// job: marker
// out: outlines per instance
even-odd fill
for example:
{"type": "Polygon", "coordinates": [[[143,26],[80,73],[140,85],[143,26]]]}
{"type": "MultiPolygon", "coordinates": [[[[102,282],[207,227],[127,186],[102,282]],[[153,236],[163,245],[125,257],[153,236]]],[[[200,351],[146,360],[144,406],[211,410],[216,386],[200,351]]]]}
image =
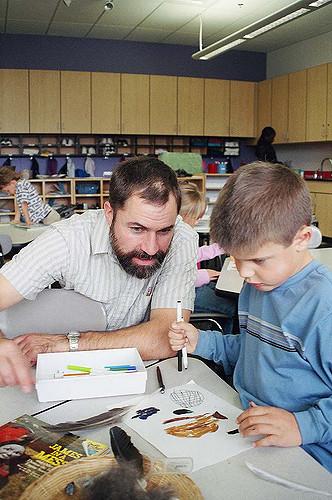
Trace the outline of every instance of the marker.
{"type": "MultiPolygon", "coordinates": [[[[180,351],[178,351],[178,371],[182,371],[182,362],[185,369],[189,368],[188,367],[188,360],[187,351],[186,347],[183,347],[179,356],[180,351]],[[179,366],[181,362],[181,369],[179,369],[179,366]]],[[[183,321],[182,308],[182,304],[181,300],[178,300],[177,303],[177,315],[176,313],[177,319],[176,317],[177,322],[179,322],[183,321]]]]}
{"type": "Polygon", "coordinates": [[[74,376],[90,375],[90,372],[81,372],[79,373],[65,373],[64,372],[63,377],[74,376]]]}
{"type": "Polygon", "coordinates": [[[157,377],[160,389],[160,393],[164,394],[165,392],[165,387],[162,376],[161,371],[158,365],[157,368],[157,377]]]}
{"type": "Polygon", "coordinates": [[[68,365],[67,368],[69,370],[85,372],[90,373],[92,369],[93,368],[81,366],[75,365],[68,365]]]}
{"type": "Polygon", "coordinates": [[[104,366],[105,369],[110,370],[135,370],[137,369],[135,365],[107,365],[109,366],[104,366]]]}

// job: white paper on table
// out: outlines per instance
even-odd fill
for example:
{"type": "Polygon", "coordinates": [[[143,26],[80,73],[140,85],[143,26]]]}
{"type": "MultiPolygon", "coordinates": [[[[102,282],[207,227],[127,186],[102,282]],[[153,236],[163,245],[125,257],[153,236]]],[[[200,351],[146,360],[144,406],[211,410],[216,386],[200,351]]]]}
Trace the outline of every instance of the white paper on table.
{"type": "Polygon", "coordinates": [[[252,441],[244,438],[239,434],[228,435],[227,431],[237,429],[236,419],[241,410],[196,384],[194,381],[184,385],[167,389],[163,395],[159,392],[146,396],[143,401],[126,415],[124,419],[125,423],[168,457],[193,457],[193,471],[212,465],[244,451],[252,447],[252,441]],[[190,420],[182,420],[168,424],[162,424],[164,420],[183,416],[198,415],[205,413],[211,414],[217,411],[226,416],[228,420],[218,420],[219,429],[213,433],[208,433],[198,438],[188,437],[178,437],[170,435],[165,432],[166,428],[191,422],[190,420]],[[199,405],[191,409],[193,414],[176,415],[172,412],[181,407],[169,398],[172,391],[181,390],[198,390],[204,397],[204,401],[199,405]],[[148,407],[157,407],[160,411],[144,420],[137,418],[133,419],[137,409],[142,409],[148,407]]]}

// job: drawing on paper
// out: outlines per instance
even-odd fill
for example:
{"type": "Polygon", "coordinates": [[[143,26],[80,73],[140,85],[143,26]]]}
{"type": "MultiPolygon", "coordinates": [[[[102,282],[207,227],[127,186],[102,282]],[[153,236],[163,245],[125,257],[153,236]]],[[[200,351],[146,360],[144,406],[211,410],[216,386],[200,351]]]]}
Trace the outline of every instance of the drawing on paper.
{"type": "Polygon", "coordinates": [[[183,408],[191,408],[200,405],[204,401],[204,397],[202,393],[196,390],[180,389],[182,390],[175,390],[170,394],[170,398],[177,404],[183,408]]]}
{"type": "Polygon", "coordinates": [[[193,413],[193,411],[188,409],[182,408],[184,409],[178,409],[173,411],[173,414],[178,415],[186,414],[191,413],[193,413]]]}
{"type": "Polygon", "coordinates": [[[147,420],[147,418],[155,414],[161,410],[155,407],[147,407],[149,408],[140,409],[136,410],[136,415],[132,416],[131,418],[133,419],[138,418],[142,420],[147,420]]]}
{"type": "Polygon", "coordinates": [[[166,429],[165,430],[166,433],[177,437],[193,437],[198,438],[208,433],[213,433],[217,431],[219,427],[218,420],[223,420],[228,418],[217,411],[212,414],[206,414],[194,416],[190,416],[180,417],[175,418],[164,421],[163,424],[166,424],[177,421],[190,419],[191,422],[184,424],[173,426],[166,429]]]}

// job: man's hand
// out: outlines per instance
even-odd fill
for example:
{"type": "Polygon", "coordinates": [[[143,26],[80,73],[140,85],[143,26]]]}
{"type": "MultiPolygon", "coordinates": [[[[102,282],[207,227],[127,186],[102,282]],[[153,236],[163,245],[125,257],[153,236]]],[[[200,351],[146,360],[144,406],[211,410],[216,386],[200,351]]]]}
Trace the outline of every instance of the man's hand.
{"type": "Polygon", "coordinates": [[[183,321],[179,322],[173,322],[170,329],[168,334],[170,345],[173,351],[179,351],[185,346],[190,354],[195,350],[198,340],[198,330],[192,325],[186,322],[183,321]]]}
{"type": "Polygon", "coordinates": [[[258,406],[254,403],[250,401],[250,407],[241,414],[237,419],[239,426],[239,430],[243,437],[259,435],[264,435],[264,437],[258,440],[253,443],[253,447],[276,446],[284,447],[299,446],[302,442],[301,434],[295,416],[290,412],[276,407],[258,406]]]}
{"type": "Polygon", "coordinates": [[[24,392],[30,392],[34,383],[34,379],[28,362],[17,345],[12,340],[0,339],[0,386],[9,386],[20,385],[24,392]]]}
{"type": "Polygon", "coordinates": [[[17,344],[32,366],[36,364],[37,360],[37,355],[41,353],[60,352],[64,352],[69,350],[69,344],[67,339],[65,335],[51,334],[35,334],[31,334],[19,336],[12,340],[17,344]]]}
{"type": "Polygon", "coordinates": [[[213,280],[217,280],[219,278],[220,272],[221,271],[217,271],[212,269],[206,269],[207,272],[209,276],[210,281],[213,280]]]}

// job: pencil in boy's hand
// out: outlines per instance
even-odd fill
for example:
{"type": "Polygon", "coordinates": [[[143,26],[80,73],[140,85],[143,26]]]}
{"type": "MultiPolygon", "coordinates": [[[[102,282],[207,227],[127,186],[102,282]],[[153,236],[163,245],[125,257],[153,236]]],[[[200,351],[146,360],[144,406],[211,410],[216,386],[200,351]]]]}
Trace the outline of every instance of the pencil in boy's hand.
{"type": "MultiPolygon", "coordinates": [[[[188,360],[187,351],[186,347],[183,347],[181,351],[178,351],[178,371],[182,371],[182,363],[184,367],[186,370],[188,367],[188,360]]],[[[182,308],[182,304],[181,300],[177,300],[177,313],[176,318],[177,322],[179,322],[183,321],[182,308]]]]}

